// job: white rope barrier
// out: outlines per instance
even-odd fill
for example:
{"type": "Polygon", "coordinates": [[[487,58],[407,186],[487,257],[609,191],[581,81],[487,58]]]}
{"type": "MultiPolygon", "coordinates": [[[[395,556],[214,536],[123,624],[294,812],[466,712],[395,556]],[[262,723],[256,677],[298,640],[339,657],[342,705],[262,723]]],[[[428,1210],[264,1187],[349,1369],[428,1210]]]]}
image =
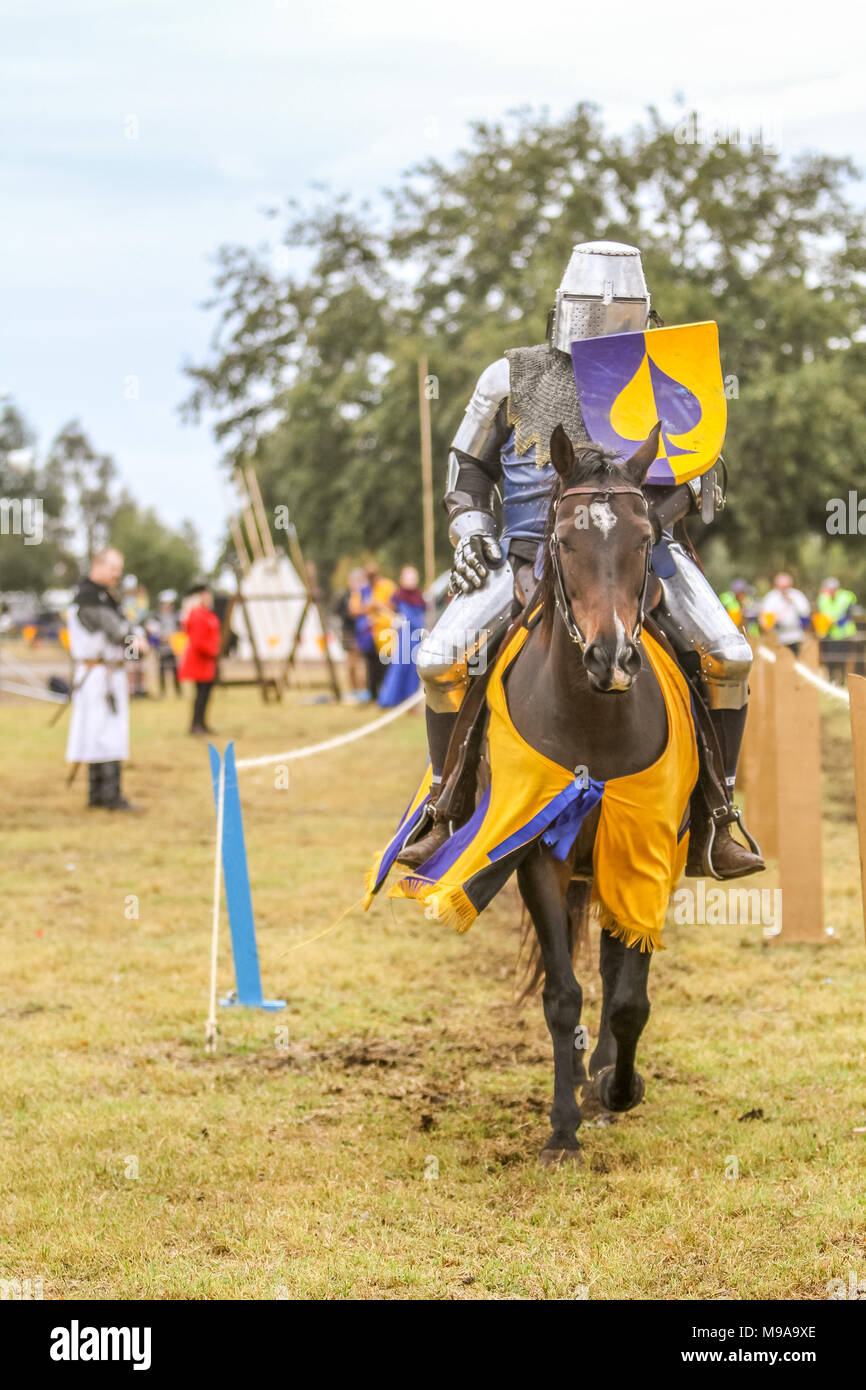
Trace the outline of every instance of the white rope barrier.
{"type": "Polygon", "coordinates": [[[381,717],[366,724],[359,728],[316,744],[304,746],[273,755],[237,760],[236,765],[238,769],[247,769],[306,758],[353,742],[384,727],[418,704],[423,698],[423,689],[419,691],[381,717]]]}
{"type": "Polygon", "coordinates": [[[17,694],[42,701],[63,704],[67,703],[67,697],[47,690],[40,689],[34,686],[21,684],[13,681],[0,680],[0,691],[8,693],[17,694]]]}
{"type": "MultiPolygon", "coordinates": [[[[829,682],[799,661],[794,661],[794,669],[821,692],[850,705],[850,699],[848,691],[829,682]]],[[[773,663],[777,660],[776,654],[764,646],[758,646],[758,652],[762,658],[773,663]]]]}

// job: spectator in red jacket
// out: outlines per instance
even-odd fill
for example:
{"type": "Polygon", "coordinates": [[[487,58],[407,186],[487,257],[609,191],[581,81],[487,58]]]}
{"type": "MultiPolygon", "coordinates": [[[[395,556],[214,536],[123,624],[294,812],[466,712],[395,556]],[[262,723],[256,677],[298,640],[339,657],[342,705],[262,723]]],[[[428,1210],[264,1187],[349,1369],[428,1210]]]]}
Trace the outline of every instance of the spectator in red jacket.
{"type": "Polygon", "coordinates": [[[195,681],[196,689],[190,735],[200,735],[214,733],[205,723],[205,713],[216,676],[216,667],[221,641],[220,623],[213,610],[213,594],[205,583],[198,583],[186,593],[181,625],[188,638],[188,644],[182,658],[178,674],[181,681],[195,681]]]}

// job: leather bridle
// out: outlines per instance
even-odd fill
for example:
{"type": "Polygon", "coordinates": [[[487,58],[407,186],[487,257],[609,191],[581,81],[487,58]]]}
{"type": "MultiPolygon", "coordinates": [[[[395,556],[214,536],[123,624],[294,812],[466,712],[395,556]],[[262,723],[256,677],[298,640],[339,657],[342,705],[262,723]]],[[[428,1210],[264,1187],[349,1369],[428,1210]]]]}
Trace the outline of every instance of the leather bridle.
{"type": "MultiPolygon", "coordinates": [[[[592,483],[569,488],[557,499],[549,542],[549,549],[553,578],[555,601],[571,641],[575,643],[583,654],[586,649],[587,643],[574,617],[571,606],[567,599],[559,554],[560,538],[556,532],[560,504],[569,496],[591,494],[594,501],[606,502],[611,495],[629,493],[640,498],[649,515],[647,499],[639,487],[628,484],[612,484],[600,486],[592,483]]],[[[636,643],[640,638],[644,620],[644,609],[650,570],[652,542],[647,538],[644,575],[639,597],[638,618],[632,633],[631,640],[636,643]]]]}

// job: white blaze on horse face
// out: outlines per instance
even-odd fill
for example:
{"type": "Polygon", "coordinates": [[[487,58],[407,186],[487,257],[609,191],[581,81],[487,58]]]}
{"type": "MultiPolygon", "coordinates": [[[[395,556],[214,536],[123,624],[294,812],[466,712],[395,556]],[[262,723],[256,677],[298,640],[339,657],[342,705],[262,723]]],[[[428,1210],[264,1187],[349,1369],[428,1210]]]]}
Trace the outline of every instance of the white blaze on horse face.
{"type": "Polygon", "coordinates": [[[614,627],[616,635],[616,645],[612,678],[612,689],[629,689],[632,683],[632,679],[625,670],[624,662],[628,652],[628,639],[626,629],[618,613],[614,611],[614,627]]]}
{"type": "Polygon", "coordinates": [[[589,507],[589,515],[593,523],[602,533],[606,537],[616,524],[618,519],[611,506],[608,502],[592,502],[589,507]]]}

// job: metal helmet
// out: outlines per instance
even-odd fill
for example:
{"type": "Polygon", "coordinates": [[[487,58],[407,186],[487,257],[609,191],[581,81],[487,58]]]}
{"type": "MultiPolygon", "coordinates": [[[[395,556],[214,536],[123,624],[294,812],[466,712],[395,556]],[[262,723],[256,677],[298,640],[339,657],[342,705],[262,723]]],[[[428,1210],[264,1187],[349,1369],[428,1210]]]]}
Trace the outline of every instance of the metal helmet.
{"type": "Polygon", "coordinates": [[[650,310],[650,297],[643,271],[639,250],[632,246],[612,241],[596,241],[575,245],[556,297],[552,329],[552,345],[565,353],[570,353],[571,343],[576,340],[618,333],[640,331],[646,328],[650,310]]]}

